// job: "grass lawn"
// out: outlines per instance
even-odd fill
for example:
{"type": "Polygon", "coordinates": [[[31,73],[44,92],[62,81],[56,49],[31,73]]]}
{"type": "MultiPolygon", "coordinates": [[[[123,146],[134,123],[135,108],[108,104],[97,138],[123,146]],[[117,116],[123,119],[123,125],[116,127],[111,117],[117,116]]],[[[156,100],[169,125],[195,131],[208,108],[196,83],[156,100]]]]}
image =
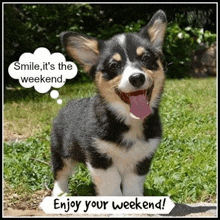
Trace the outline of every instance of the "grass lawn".
{"type": "MultiPolygon", "coordinates": [[[[168,195],[174,202],[183,203],[190,203],[206,201],[211,202],[216,202],[216,162],[217,158],[216,151],[216,78],[208,78],[206,79],[197,79],[167,80],[161,104],[161,113],[164,131],[162,142],[156,152],[150,172],[145,181],[145,195],[163,196],[168,195]]],[[[67,84],[63,88],[59,89],[60,97],[63,101],[63,105],[58,105],[55,100],[51,98],[49,94],[40,94],[31,89],[26,89],[19,87],[10,90],[6,90],[5,94],[4,113],[4,178],[5,182],[16,194],[20,195],[24,192],[31,194],[38,190],[42,190],[53,187],[53,177],[50,165],[50,133],[52,120],[60,109],[72,98],[79,98],[91,96],[95,93],[95,88],[93,84],[89,83],[81,84],[79,83],[74,85],[67,84]],[[20,140],[15,143],[15,139],[20,140]]],[[[93,195],[92,183],[88,172],[85,166],[79,165],[75,176],[71,177],[70,191],[72,195],[93,195]]]]}

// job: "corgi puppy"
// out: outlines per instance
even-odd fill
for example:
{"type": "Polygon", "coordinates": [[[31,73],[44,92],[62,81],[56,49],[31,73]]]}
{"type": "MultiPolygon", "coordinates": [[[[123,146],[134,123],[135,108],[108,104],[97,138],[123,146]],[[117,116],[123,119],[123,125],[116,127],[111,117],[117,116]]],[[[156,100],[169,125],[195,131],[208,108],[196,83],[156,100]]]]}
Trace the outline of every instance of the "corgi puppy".
{"type": "Polygon", "coordinates": [[[60,111],[57,117],[54,121],[51,138],[51,156],[54,175],[55,180],[53,192],[53,196],[57,196],[64,193],[68,193],[68,177],[73,173],[76,163],[81,162],[85,163],[91,173],[97,196],[143,196],[145,176],[149,170],[152,158],[156,149],[160,142],[162,134],[162,130],[159,112],[159,103],[163,89],[165,76],[162,64],[162,48],[167,22],[165,13],[160,9],[154,15],[148,24],[141,29],[139,33],[125,33],[119,34],[106,41],[98,40],[86,35],[72,32],[66,32],[61,34],[61,41],[70,56],[81,64],[84,69],[93,79],[97,87],[97,94],[93,97],[70,101],[65,108],[60,111]]]}

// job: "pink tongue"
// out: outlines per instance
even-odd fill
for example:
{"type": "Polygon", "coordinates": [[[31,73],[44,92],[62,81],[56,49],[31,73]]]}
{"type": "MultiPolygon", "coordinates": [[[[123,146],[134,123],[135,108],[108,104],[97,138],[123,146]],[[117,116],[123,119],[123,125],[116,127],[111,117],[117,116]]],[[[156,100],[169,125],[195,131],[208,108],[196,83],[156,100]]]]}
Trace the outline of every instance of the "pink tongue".
{"type": "Polygon", "coordinates": [[[143,119],[147,116],[150,115],[151,111],[150,107],[148,106],[146,98],[144,94],[140,94],[142,95],[135,96],[131,96],[129,97],[130,101],[130,112],[135,116],[141,119],[143,119]]]}

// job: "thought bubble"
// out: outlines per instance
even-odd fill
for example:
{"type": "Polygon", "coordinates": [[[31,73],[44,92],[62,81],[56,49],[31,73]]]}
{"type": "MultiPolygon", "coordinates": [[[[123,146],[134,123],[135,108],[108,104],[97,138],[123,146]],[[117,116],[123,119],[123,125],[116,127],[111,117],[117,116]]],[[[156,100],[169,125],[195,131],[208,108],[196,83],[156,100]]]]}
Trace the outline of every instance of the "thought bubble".
{"type": "Polygon", "coordinates": [[[62,87],[65,83],[67,79],[73,79],[76,75],[78,70],[76,65],[72,62],[66,60],[63,54],[57,52],[52,54],[50,52],[47,48],[41,47],[37,49],[33,53],[24,53],[20,56],[19,61],[16,61],[10,64],[8,71],[10,76],[15,79],[18,79],[21,86],[26,88],[30,88],[34,86],[35,90],[40,93],[45,93],[49,91],[51,87],[58,88],[62,87]]]}

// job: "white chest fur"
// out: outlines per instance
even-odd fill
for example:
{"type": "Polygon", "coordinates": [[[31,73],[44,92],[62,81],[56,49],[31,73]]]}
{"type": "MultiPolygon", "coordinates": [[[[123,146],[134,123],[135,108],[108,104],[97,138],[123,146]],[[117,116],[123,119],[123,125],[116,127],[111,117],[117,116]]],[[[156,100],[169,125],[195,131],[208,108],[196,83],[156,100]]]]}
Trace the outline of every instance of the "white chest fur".
{"type": "Polygon", "coordinates": [[[129,131],[128,133],[124,135],[124,140],[128,141],[132,141],[133,145],[129,148],[128,148],[121,146],[105,141],[98,139],[94,140],[97,148],[100,153],[104,153],[109,157],[111,158],[113,162],[113,166],[117,167],[118,172],[123,176],[125,174],[132,172],[134,172],[135,167],[139,161],[141,161],[147,157],[149,157],[150,158],[160,142],[160,138],[150,139],[147,141],[140,137],[139,137],[135,139],[131,138],[139,135],[133,131],[129,131]]]}

